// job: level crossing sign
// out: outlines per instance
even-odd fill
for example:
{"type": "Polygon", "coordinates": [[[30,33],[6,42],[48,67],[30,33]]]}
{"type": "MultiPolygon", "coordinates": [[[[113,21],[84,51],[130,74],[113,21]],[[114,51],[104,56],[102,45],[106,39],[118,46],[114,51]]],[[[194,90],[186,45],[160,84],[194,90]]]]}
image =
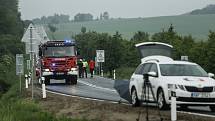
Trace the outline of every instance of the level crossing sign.
{"type": "Polygon", "coordinates": [[[96,50],[96,56],[97,62],[105,62],[105,51],[103,50],[96,50]]]}

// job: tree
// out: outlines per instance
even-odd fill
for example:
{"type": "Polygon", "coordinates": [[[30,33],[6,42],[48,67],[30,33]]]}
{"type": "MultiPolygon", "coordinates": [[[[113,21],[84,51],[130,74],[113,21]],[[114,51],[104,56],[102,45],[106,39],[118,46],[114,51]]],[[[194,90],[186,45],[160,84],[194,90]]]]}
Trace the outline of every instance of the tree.
{"type": "Polygon", "coordinates": [[[86,33],[86,27],[82,27],[81,30],[82,33],[86,33]]]}
{"type": "Polygon", "coordinates": [[[215,56],[215,32],[210,31],[209,34],[208,42],[206,48],[207,46],[207,53],[204,54],[207,54],[207,68],[209,72],[213,72],[214,74],[215,70],[215,58],[214,60],[215,56]]]}
{"type": "Polygon", "coordinates": [[[52,34],[52,39],[55,40],[54,34],[57,30],[57,26],[56,28],[54,25],[49,24],[48,27],[52,34]]]}
{"type": "Polygon", "coordinates": [[[150,35],[146,32],[138,31],[138,33],[137,31],[131,39],[131,41],[132,41],[137,44],[138,43],[150,41],[149,40],[150,35]]]}

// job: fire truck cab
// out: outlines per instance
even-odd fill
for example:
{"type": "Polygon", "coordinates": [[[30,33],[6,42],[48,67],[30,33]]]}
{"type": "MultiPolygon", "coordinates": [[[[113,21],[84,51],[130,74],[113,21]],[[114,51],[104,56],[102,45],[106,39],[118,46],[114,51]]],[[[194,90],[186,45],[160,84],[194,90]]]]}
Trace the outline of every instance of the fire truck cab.
{"type": "Polygon", "coordinates": [[[78,67],[77,66],[77,56],[76,45],[75,40],[66,40],[64,41],[57,40],[53,41],[49,41],[39,46],[39,70],[40,70],[38,73],[39,78],[41,76],[45,77],[45,84],[50,84],[50,80],[53,79],[57,79],[61,80],[65,79],[66,84],[77,84],[78,67]]]}

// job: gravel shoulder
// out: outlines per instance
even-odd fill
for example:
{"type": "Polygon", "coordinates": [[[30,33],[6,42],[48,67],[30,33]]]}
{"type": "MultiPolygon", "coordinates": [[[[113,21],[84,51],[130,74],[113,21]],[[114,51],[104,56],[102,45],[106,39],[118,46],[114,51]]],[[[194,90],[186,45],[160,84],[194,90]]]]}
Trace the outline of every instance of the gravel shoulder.
{"type": "MultiPolygon", "coordinates": [[[[146,114],[145,107],[140,107],[136,108],[132,107],[129,105],[119,104],[115,104],[105,101],[98,101],[92,100],[82,99],[78,97],[70,97],[58,95],[57,94],[47,93],[47,97],[46,99],[42,99],[41,92],[41,90],[37,89],[35,91],[35,98],[38,103],[42,108],[44,110],[53,113],[54,115],[61,116],[63,115],[75,119],[85,119],[95,121],[136,121],[141,110],[140,121],[145,121],[146,114]]],[[[195,116],[191,115],[178,113],[178,121],[214,121],[214,118],[207,118],[199,116],[195,116]]],[[[159,119],[158,110],[154,107],[150,107],[149,114],[149,119],[153,120],[154,121],[159,121],[159,119]]],[[[170,121],[170,111],[162,111],[161,114],[164,121],[170,121]]],[[[27,97],[31,99],[31,94],[30,87],[27,93],[27,97]]]]}

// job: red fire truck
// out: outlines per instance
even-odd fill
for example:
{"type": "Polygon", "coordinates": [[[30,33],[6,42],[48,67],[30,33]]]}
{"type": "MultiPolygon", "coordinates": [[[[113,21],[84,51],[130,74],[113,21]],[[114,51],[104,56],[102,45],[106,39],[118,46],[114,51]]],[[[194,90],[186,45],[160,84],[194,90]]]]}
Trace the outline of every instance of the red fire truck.
{"type": "Polygon", "coordinates": [[[61,41],[58,40],[54,41],[49,41],[39,46],[39,60],[38,60],[40,64],[39,68],[40,72],[36,75],[45,77],[45,84],[50,84],[50,79],[58,79],[60,80],[65,79],[66,84],[77,84],[77,77],[78,73],[77,64],[77,56],[76,45],[74,40],[69,40],[61,41]]]}

